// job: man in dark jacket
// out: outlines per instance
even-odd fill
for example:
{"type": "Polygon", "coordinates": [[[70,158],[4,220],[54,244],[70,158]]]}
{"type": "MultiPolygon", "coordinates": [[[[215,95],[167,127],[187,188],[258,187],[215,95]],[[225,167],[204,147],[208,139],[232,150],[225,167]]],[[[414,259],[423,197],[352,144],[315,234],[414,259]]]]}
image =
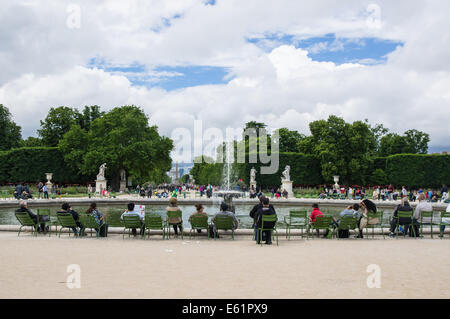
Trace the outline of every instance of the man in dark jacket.
{"type": "MultiPolygon", "coordinates": [[[[254,234],[254,240],[257,240],[256,220],[256,213],[259,209],[263,207],[263,206],[262,202],[265,197],[266,196],[262,195],[258,197],[260,202],[254,206],[250,212],[249,216],[253,219],[254,234]]],[[[274,209],[272,205],[270,203],[269,206],[270,207],[273,209],[274,209]]]]}
{"type": "MultiPolygon", "coordinates": [[[[397,206],[393,214],[390,224],[391,225],[390,230],[389,236],[391,237],[395,237],[394,233],[396,229],[398,216],[398,211],[413,211],[413,210],[408,201],[406,198],[402,198],[402,203],[397,206]]],[[[410,227],[411,221],[411,219],[410,218],[400,218],[399,223],[404,228],[403,232],[404,236],[410,227]]]]}
{"type": "MultiPolygon", "coordinates": [[[[27,212],[31,219],[36,223],[38,222],[38,216],[28,208],[27,203],[26,201],[22,200],[19,205],[20,205],[20,208],[15,211],[18,212],[27,212]]],[[[45,227],[45,223],[41,223],[39,227],[38,225],[37,231],[40,232],[47,232],[48,230],[49,229],[45,227]]],[[[48,221],[49,216],[40,216],[40,222],[48,221]]]]}
{"type": "Polygon", "coordinates": [[[17,199],[24,199],[22,195],[23,191],[23,187],[21,183],[20,183],[15,187],[14,196],[17,199]]]}
{"type": "MultiPolygon", "coordinates": [[[[73,210],[71,206],[67,203],[63,203],[62,207],[62,211],[57,212],[57,214],[67,214],[67,213],[72,215],[77,225],[80,229],[79,233],[81,237],[86,235],[84,232],[84,227],[79,220],[79,216],[77,212],[73,210]]],[[[75,235],[79,234],[76,227],[72,227],[72,229],[75,235]]]]}
{"type": "MultiPolygon", "coordinates": [[[[256,225],[256,229],[262,227],[262,216],[271,215],[276,215],[276,213],[272,205],[270,205],[269,200],[267,197],[263,197],[261,201],[262,207],[261,207],[256,211],[255,216],[256,225]]],[[[270,245],[272,244],[271,237],[271,230],[264,230],[262,233],[262,239],[259,238],[259,232],[257,232],[257,238],[256,240],[259,245],[260,241],[261,240],[265,240],[266,244],[270,245]]],[[[275,226],[275,222],[265,222],[264,224],[264,228],[267,229],[271,229],[275,226]]]]}

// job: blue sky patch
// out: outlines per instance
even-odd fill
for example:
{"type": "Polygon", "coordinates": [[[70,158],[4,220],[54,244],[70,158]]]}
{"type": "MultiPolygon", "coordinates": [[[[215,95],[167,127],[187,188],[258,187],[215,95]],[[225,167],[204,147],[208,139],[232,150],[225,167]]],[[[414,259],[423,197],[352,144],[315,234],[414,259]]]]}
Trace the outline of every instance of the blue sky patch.
{"type": "Polygon", "coordinates": [[[230,70],[229,68],[214,66],[200,66],[196,65],[188,66],[159,66],[149,70],[145,65],[137,63],[133,63],[129,65],[122,65],[110,64],[101,58],[92,58],[88,64],[88,68],[96,68],[112,74],[125,76],[134,86],[159,87],[168,91],[190,87],[204,85],[209,85],[226,84],[232,79],[229,75],[230,70]]]}
{"type": "Polygon", "coordinates": [[[387,54],[391,53],[399,46],[404,44],[401,42],[368,37],[364,38],[338,38],[333,34],[328,34],[320,37],[316,37],[305,39],[299,39],[292,35],[279,35],[275,34],[257,38],[249,38],[247,41],[254,44],[268,52],[277,47],[284,44],[293,45],[297,48],[301,48],[308,51],[308,56],[315,61],[325,62],[333,62],[337,64],[350,63],[375,64],[385,63],[387,59],[387,54]]]}

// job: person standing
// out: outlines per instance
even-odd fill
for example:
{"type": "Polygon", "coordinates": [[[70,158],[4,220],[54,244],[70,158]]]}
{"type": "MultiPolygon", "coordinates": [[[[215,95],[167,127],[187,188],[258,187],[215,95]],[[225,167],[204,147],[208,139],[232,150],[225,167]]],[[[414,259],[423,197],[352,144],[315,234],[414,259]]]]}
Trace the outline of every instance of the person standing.
{"type": "Polygon", "coordinates": [[[153,189],[151,184],[149,182],[147,190],[147,197],[150,198],[152,197],[153,189]]]}
{"type": "Polygon", "coordinates": [[[47,184],[46,186],[44,183],[43,188],[43,193],[44,199],[49,199],[48,192],[47,184]]]}
{"type": "Polygon", "coordinates": [[[40,198],[43,197],[43,183],[41,182],[40,181],[37,187],[38,189],[38,199],[42,199],[40,198]]]}

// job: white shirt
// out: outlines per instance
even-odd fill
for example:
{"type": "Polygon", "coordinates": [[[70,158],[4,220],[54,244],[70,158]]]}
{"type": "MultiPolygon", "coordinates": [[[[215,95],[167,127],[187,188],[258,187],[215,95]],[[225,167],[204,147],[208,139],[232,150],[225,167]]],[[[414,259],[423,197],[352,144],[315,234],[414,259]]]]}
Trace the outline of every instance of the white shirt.
{"type": "MultiPolygon", "coordinates": [[[[422,210],[423,211],[433,211],[433,209],[432,205],[424,200],[422,201],[420,201],[418,205],[416,207],[414,214],[414,219],[419,220],[420,220],[422,210]]],[[[430,219],[428,218],[424,218],[423,221],[425,223],[429,223],[430,221],[430,219]]]]}

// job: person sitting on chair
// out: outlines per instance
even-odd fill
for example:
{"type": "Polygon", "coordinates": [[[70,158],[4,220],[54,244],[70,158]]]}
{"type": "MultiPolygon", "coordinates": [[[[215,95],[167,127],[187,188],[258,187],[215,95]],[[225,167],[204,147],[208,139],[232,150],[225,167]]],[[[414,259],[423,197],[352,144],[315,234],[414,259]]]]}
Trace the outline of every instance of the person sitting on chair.
{"type": "Polygon", "coordinates": [[[109,225],[105,223],[105,220],[103,214],[97,209],[97,205],[94,201],[93,203],[91,203],[89,208],[86,212],[87,216],[88,215],[92,214],[99,227],[95,229],[99,236],[102,237],[107,237],[108,226],[109,225]]]}
{"type": "Polygon", "coordinates": [[[219,238],[219,235],[218,235],[215,223],[217,215],[218,216],[231,216],[233,220],[233,225],[232,229],[235,230],[238,228],[238,221],[234,213],[228,210],[229,208],[227,204],[223,202],[222,202],[220,206],[220,212],[214,215],[215,216],[211,219],[212,223],[212,229],[216,237],[219,238]]]}
{"type": "MultiPolygon", "coordinates": [[[[172,225],[174,230],[175,236],[178,236],[178,228],[181,232],[182,230],[182,218],[180,217],[171,217],[173,218],[168,218],[168,221],[169,225],[172,225]]],[[[166,209],[166,215],[168,212],[175,211],[181,211],[179,207],[177,205],[177,198],[173,197],[171,197],[169,201],[169,205],[166,209]]]]}
{"type": "MultiPolygon", "coordinates": [[[[275,222],[267,222],[262,225],[262,216],[265,215],[276,215],[276,213],[272,205],[270,205],[269,200],[267,197],[263,197],[262,202],[261,200],[262,207],[260,207],[257,211],[255,215],[256,217],[256,224],[257,228],[261,228],[263,225],[265,229],[270,229],[274,227],[275,226],[275,222]]],[[[270,245],[272,244],[271,238],[271,234],[272,230],[264,230],[262,233],[262,238],[259,238],[259,232],[257,232],[257,243],[259,244],[261,240],[265,240],[265,244],[270,245]]]]}
{"type": "MultiPolygon", "coordinates": [[[[140,211],[135,211],[135,204],[131,202],[127,205],[127,210],[121,215],[120,219],[123,220],[123,216],[139,216],[140,220],[141,226],[143,225],[143,219],[146,217],[139,212],[140,211]]],[[[133,228],[132,231],[133,236],[137,237],[137,233],[135,228],[133,228]]],[[[145,229],[146,228],[142,227],[141,228],[140,234],[142,235],[145,233],[145,229]]]]}
{"type": "MultiPolygon", "coordinates": [[[[18,212],[27,212],[30,217],[34,222],[36,225],[38,222],[38,216],[29,209],[25,200],[21,200],[19,204],[20,208],[15,211],[18,212]]],[[[48,226],[46,228],[45,223],[41,223],[38,227],[37,225],[37,231],[46,233],[49,231],[48,226]]],[[[49,216],[39,216],[39,222],[42,222],[49,221],[49,216]]]]}
{"type": "Polygon", "coordinates": [[[86,235],[84,232],[84,227],[80,221],[79,220],[79,216],[77,212],[73,210],[69,203],[63,203],[62,206],[62,210],[56,213],[59,214],[71,214],[73,217],[76,223],[79,228],[79,233],[76,227],[72,227],[72,229],[75,235],[86,236],[86,235]]]}
{"type": "MultiPolygon", "coordinates": [[[[419,222],[421,219],[421,212],[424,211],[433,211],[433,207],[432,207],[431,203],[427,202],[424,193],[421,193],[418,197],[419,202],[415,209],[414,214],[413,225],[415,232],[416,236],[420,236],[419,231],[420,233],[419,222]]],[[[427,217],[428,218],[423,218],[423,223],[430,223],[431,219],[427,217]]],[[[410,236],[412,236],[411,232],[411,228],[410,231],[410,236]]]]}
{"type": "MultiPolygon", "coordinates": [[[[411,211],[413,210],[410,205],[408,200],[405,196],[401,201],[401,204],[398,205],[395,210],[392,217],[390,224],[391,225],[390,230],[389,236],[394,238],[395,234],[394,233],[397,227],[398,211],[411,211]]],[[[411,223],[411,219],[409,218],[401,218],[398,222],[399,226],[401,225],[404,227],[403,234],[406,235],[406,233],[409,228],[411,223]]]]}
{"type": "MultiPolygon", "coordinates": [[[[263,206],[262,202],[265,197],[266,196],[262,195],[258,198],[260,202],[254,206],[250,212],[249,216],[253,219],[254,236],[254,240],[257,240],[257,234],[256,217],[256,213],[259,209],[263,207],[263,206]]],[[[272,204],[269,204],[269,207],[273,208],[272,204]]]]}
{"type": "MultiPolygon", "coordinates": [[[[189,222],[191,222],[192,218],[195,217],[199,216],[202,217],[208,217],[207,213],[203,211],[205,210],[204,209],[203,205],[199,204],[196,204],[195,206],[196,210],[189,218],[189,222]]],[[[197,229],[197,232],[200,233],[201,233],[201,229],[197,229]]]]}

